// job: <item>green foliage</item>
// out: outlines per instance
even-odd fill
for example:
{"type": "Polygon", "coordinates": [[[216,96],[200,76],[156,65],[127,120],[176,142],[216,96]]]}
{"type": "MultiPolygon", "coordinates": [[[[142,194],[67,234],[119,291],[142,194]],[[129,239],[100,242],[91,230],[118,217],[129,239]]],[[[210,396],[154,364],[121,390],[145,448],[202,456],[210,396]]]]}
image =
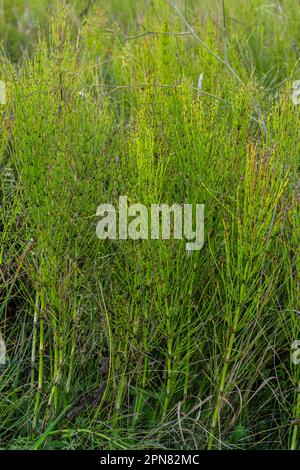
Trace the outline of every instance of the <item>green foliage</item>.
{"type": "Polygon", "coordinates": [[[225,1],[225,26],[220,2],[177,2],[180,14],[165,0],[146,1],[96,0],[92,2],[2,2],[0,27],[3,47],[1,77],[7,85],[7,104],[0,107],[0,328],[6,343],[9,361],[0,371],[0,448],[91,449],[173,448],[178,449],[218,448],[299,449],[300,390],[300,367],[291,363],[291,343],[299,337],[300,260],[299,253],[299,109],[291,102],[291,81],[297,78],[299,33],[295,19],[299,11],[298,1],[225,1]],[[205,203],[205,245],[188,257],[182,240],[100,241],[95,234],[97,206],[103,203],[117,204],[119,195],[127,195],[129,203],[205,203]],[[199,74],[203,74],[202,90],[197,89],[199,74]]]}

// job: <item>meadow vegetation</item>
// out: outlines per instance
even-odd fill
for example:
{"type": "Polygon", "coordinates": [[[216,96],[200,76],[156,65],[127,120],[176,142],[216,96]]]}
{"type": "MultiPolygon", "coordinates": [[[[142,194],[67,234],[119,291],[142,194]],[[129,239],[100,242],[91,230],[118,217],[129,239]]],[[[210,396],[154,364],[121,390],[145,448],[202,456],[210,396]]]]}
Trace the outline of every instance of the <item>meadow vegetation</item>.
{"type": "Polygon", "coordinates": [[[300,366],[291,362],[291,343],[300,338],[300,227],[299,202],[300,109],[291,100],[292,81],[300,79],[300,6],[298,0],[180,0],[115,0],[73,1],[5,0],[0,2],[0,79],[6,83],[7,101],[0,109],[0,330],[7,348],[7,363],[0,368],[0,445],[1,449],[299,449],[300,397],[300,366]],[[127,195],[129,203],[205,203],[205,243],[201,250],[187,254],[183,240],[100,241],[96,236],[96,207],[104,202],[118,205],[119,195],[127,195]]]}

